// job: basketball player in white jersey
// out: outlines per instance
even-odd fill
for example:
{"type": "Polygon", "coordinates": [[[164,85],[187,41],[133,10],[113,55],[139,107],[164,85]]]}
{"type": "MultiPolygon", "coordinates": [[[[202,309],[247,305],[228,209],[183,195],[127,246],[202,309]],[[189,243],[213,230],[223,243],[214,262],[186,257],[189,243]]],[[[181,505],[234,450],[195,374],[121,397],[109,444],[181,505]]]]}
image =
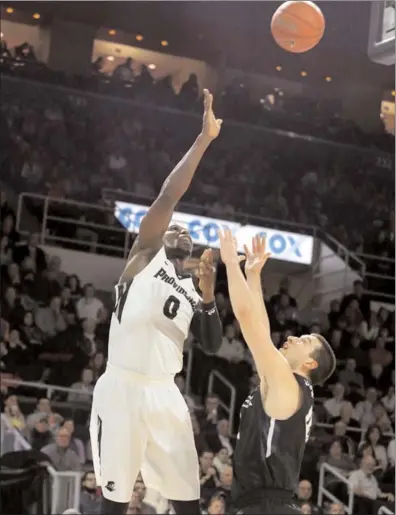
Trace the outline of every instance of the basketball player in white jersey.
{"type": "Polygon", "coordinates": [[[200,489],[198,463],[188,408],[174,381],[174,377],[182,368],[183,345],[190,327],[205,351],[214,353],[219,349],[222,335],[221,322],[214,302],[214,273],[212,252],[206,249],[201,259],[199,269],[199,287],[203,298],[196,291],[191,276],[185,273],[183,264],[191,254],[193,245],[189,231],[176,224],[169,226],[176,205],[188,188],[201,159],[212,140],[218,136],[222,121],[215,118],[212,108],[213,96],[205,89],[202,131],[191,148],[165,181],[158,196],[141,222],[140,231],[130,252],[127,264],[116,287],[116,303],[110,326],[108,365],[105,373],[99,380],[94,390],[90,429],[95,473],[103,493],[102,514],[126,514],[134,484],[140,470],[146,484],[160,492],[162,496],[172,501],[176,513],[199,514],[200,489]]]}

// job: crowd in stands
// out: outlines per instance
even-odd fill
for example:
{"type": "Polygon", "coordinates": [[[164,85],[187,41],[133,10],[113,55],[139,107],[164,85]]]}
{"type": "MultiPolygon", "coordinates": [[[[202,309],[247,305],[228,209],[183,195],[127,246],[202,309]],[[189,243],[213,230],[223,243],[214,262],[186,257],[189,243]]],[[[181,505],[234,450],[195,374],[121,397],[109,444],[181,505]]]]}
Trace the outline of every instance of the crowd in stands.
{"type": "MultiPolygon", "coordinates": [[[[200,129],[200,117],[176,111],[93,95],[4,76],[2,80],[2,104],[3,126],[1,132],[3,155],[1,166],[2,174],[16,190],[47,194],[53,197],[95,202],[101,201],[103,187],[129,192],[146,204],[155,195],[167,174],[191,145],[200,129]]],[[[328,232],[351,250],[393,257],[394,247],[393,175],[387,167],[392,167],[390,155],[303,137],[283,132],[255,130],[254,126],[225,120],[221,136],[209,150],[191,187],[183,201],[201,206],[200,213],[225,218],[246,218],[246,213],[258,225],[261,217],[287,222],[315,225],[328,232]]]]}
{"type": "MultiPolygon", "coordinates": [[[[0,137],[2,146],[1,177],[18,192],[27,191],[100,203],[103,186],[133,192],[138,198],[154,197],[167,173],[188,148],[199,130],[200,118],[190,111],[194,95],[175,97],[169,83],[151,84],[146,73],[134,79],[133,95],[97,79],[101,63],[97,63],[89,83],[56,76],[41,66],[16,68],[14,56],[8,56],[2,62],[2,123],[0,137]],[[60,84],[96,89],[100,95],[56,87],[60,84]],[[102,95],[110,92],[122,100],[102,95]]],[[[32,447],[44,453],[57,470],[83,471],[80,512],[84,514],[99,513],[100,491],[95,484],[88,430],[89,407],[94,384],[105,369],[112,302],[108,294],[96,291],[93,284],[82,284],[79,277],[63,273],[61,258],[44,254],[38,234],[30,233],[26,240],[16,230],[15,211],[2,192],[1,205],[1,323],[0,358],[2,417],[25,437],[32,447]],[[8,376],[73,388],[69,393],[54,392],[49,398],[42,391],[6,385],[8,376]]],[[[393,178],[388,170],[381,170],[383,153],[273,131],[242,124],[237,110],[233,121],[226,120],[222,134],[205,157],[186,200],[221,218],[235,218],[242,213],[321,226],[349,248],[394,258],[393,178]]],[[[356,513],[371,513],[377,503],[390,501],[394,483],[395,450],[394,425],[394,313],[382,308],[375,313],[360,281],[356,282],[352,293],[332,302],[329,314],[317,306],[298,306],[287,277],[266,300],[275,346],[292,334],[310,332],[325,334],[337,357],[338,367],[330,385],[316,389],[317,405],[316,418],[307,447],[297,496],[304,513],[320,513],[315,503],[320,465],[327,462],[349,480],[356,495],[356,513]]],[[[189,406],[200,463],[202,510],[211,515],[224,514],[229,506],[234,440],[230,435],[235,431],[222,407],[222,391],[218,396],[207,393],[208,376],[216,368],[237,387],[237,408],[259,380],[229,302],[226,288],[220,280],[215,298],[223,322],[224,336],[218,356],[208,356],[195,346],[190,395],[186,395],[184,372],[175,379],[189,406]]],[[[146,490],[141,477],[137,479],[128,513],[149,514],[167,507],[146,490]]],[[[332,478],[325,486],[345,503],[348,496],[343,484],[332,478]]],[[[344,513],[343,505],[333,504],[321,509],[332,515],[344,513]]],[[[118,70],[114,78],[125,78],[125,70],[118,70]]],[[[228,110],[226,94],[222,108],[228,110]]]]}
{"type": "MultiPolygon", "coordinates": [[[[249,91],[249,84],[244,84],[242,79],[236,79],[226,87],[220,96],[225,115],[233,119],[275,129],[292,130],[298,133],[306,133],[336,141],[364,146],[374,146],[388,151],[392,150],[392,138],[383,130],[375,134],[366,134],[351,120],[345,119],[341,114],[342,108],[340,100],[318,97],[313,89],[307,97],[297,97],[285,93],[279,88],[267,87],[259,101],[252,101],[249,91]]],[[[81,87],[93,91],[136,100],[145,103],[170,106],[187,111],[201,111],[197,76],[193,74],[182,86],[180,94],[176,95],[172,86],[172,77],[169,75],[160,80],[154,80],[147,66],[134,60],[130,57],[109,72],[104,72],[105,64],[105,57],[101,56],[94,61],[84,77],[70,77],[58,72],[54,73],[45,64],[38,61],[33,48],[27,41],[13,49],[9,50],[6,41],[2,36],[0,54],[3,59],[2,68],[4,72],[54,83],[81,87]]]]}
{"type": "MultiPolygon", "coordinates": [[[[36,233],[25,242],[14,229],[14,213],[3,197],[2,212],[12,244],[7,250],[8,260],[1,268],[1,357],[3,416],[29,441],[33,448],[46,454],[57,470],[84,471],[81,506],[82,513],[92,513],[100,498],[92,472],[91,453],[87,426],[93,386],[105,369],[111,300],[89,284],[81,285],[78,277],[64,275],[59,257],[49,257],[41,250],[36,233]],[[54,393],[51,398],[30,389],[6,387],[9,374],[14,377],[74,388],[68,393],[54,393]]],[[[370,310],[370,298],[364,293],[361,281],[356,282],[352,293],[332,302],[330,312],[326,313],[318,307],[302,308],[292,295],[290,282],[285,278],[266,301],[271,323],[273,343],[279,346],[289,335],[304,332],[320,332],[327,337],[338,358],[338,367],[330,385],[316,388],[316,396],[325,401],[316,407],[316,421],[331,426],[314,425],[303,465],[299,495],[305,513],[318,513],[314,500],[318,486],[318,471],[321,463],[328,463],[350,479],[356,490],[359,513],[370,513],[370,501],[386,501],[393,488],[395,455],[394,424],[394,314],[382,307],[377,313],[370,310]],[[373,470],[372,483],[363,482],[361,470],[373,470]]],[[[203,509],[210,513],[224,513],[230,500],[234,441],[227,413],[223,410],[221,396],[206,393],[210,370],[217,369],[237,387],[237,413],[245,397],[259,383],[252,360],[232,312],[224,283],[219,281],[216,298],[224,329],[223,342],[217,356],[209,356],[197,347],[194,352],[190,395],[185,395],[185,377],[183,372],[175,379],[189,406],[200,463],[203,509]]],[[[153,507],[144,504],[144,484],[138,479],[129,513],[153,513],[153,507]]],[[[344,486],[333,479],[325,486],[345,502],[347,495],[344,486]]],[[[333,506],[328,513],[341,513],[333,506]]]]}

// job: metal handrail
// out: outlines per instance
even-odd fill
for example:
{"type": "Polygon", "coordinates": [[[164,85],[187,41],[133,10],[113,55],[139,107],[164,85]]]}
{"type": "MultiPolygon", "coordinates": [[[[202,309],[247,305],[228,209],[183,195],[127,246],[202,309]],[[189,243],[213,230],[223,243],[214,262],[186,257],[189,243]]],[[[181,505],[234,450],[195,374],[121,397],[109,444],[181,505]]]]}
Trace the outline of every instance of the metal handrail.
{"type": "Polygon", "coordinates": [[[345,511],[350,515],[352,515],[353,511],[354,499],[354,494],[352,486],[349,480],[337,470],[333,467],[326,463],[323,463],[320,468],[319,480],[318,499],[318,506],[321,507],[323,502],[323,497],[326,496],[335,503],[339,504],[344,505],[345,511]],[[347,485],[348,489],[348,504],[346,507],[341,500],[336,497],[328,490],[324,486],[324,477],[326,472],[328,472],[338,479],[341,482],[347,485]]]}
{"type": "Polygon", "coordinates": [[[11,386],[21,386],[31,388],[41,389],[46,391],[47,398],[50,398],[53,392],[56,391],[67,393],[72,393],[88,395],[93,395],[92,392],[71,388],[54,385],[49,385],[42,383],[38,382],[26,381],[15,379],[9,379],[7,378],[2,380],[4,385],[11,386]]]}
{"type": "Polygon", "coordinates": [[[210,394],[214,393],[213,388],[214,378],[216,377],[230,390],[231,394],[230,404],[228,407],[220,398],[219,400],[220,404],[224,410],[228,413],[229,417],[229,431],[230,437],[232,434],[233,426],[235,414],[236,404],[236,390],[235,386],[218,371],[213,369],[209,377],[208,388],[208,393],[210,394]]]}
{"type": "Polygon", "coordinates": [[[356,252],[356,256],[364,258],[364,259],[381,261],[393,263],[395,263],[395,259],[383,256],[379,256],[374,254],[360,253],[361,252],[357,253],[356,252]]]}

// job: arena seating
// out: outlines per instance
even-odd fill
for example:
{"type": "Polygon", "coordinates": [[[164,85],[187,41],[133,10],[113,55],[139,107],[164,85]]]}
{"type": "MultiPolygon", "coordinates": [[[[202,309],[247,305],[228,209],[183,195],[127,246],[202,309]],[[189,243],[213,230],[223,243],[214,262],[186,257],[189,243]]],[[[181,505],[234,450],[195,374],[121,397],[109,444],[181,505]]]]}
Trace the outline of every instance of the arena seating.
{"type": "MultiPolygon", "coordinates": [[[[1,194],[1,366],[2,423],[24,439],[36,450],[46,449],[63,428],[69,435],[67,445],[73,456],[73,469],[57,469],[72,474],[85,470],[81,493],[81,513],[95,513],[99,497],[89,472],[92,468],[87,426],[92,388],[105,367],[107,339],[112,303],[108,293],[98,292],[75,276],[66,276],[58,259],[45,256],[37,234],[20,235],[16,229],[16,213],[11,193],[33,192],[60,198],[65,196],[90,203],[103,202],[102,188],[126,190],[147,198],[154,196],[166,174],[192,142],[199,128],[200,115],[196,115],[194,106],[168,92],[158,94],[154,100],[141,86],[135,96],[96,78],[84,81],[56,75],[40,66],[16,68],[13,60],[2,63],[2,125],[0,143],[4,149],[0,173],[10,195],[1,194]]],[[[365,149],[258,124],[247,124],[236,116],[224,124],[224,134],[206,156],[187,200],[229,220],[243,213],[319,226],[351,249],[388,258],[387,262],[370,258],[370,269],[394,277],[394,236],[392,204],[393,179],[381,161],[390,157],[377,149],[365,149]]],[[[292,287],[285,280],[267,301],[275,345],[283,341],[289,334],[310,331],[326,334],[336,354],[339,363],[331,385],[317,390],[316,422],[309,441],[301,477],[309,482],[311,490],[300,488],[298,495],[306,513],[318,513],[314,500],[319,488],[318,472],[322,464],[347,476],[359,467],[361,457],[371,453],[378,464],[375,472],[383,491],[390,491],[394,482],[394,314],[383,308],[373,313],[369,298],[358,283],[351,294],[333,300],[330,313],[314,307],[301,305],[292,297],[292,287]],[[376,438],[374,426],[379,428],[379,442],[376,438]]],[[[252,360],[233,315],[224,285],[219,279],[217,300],[224,327],[224,340],[219,356],[207,356],[194,343],[185,356],[185,371],[176,379],[190,407],[203,478],[202,507],[209,513],[223,513],[229,501],[230,471],[234,427],[229,426],[230,393],[235,392],[235,416],[246,394],[258,383],[252,360]]],[[[348,492],[333,472],[323,485],[335,498],[348,505],[348,492]]],[[[130,513],[151,513],[142,483],[137,481],[130,513]]],[[[42,214],[32,205],[23,216],[38,220],[42,214]]],[[[163,508],[166,504],[149,491],[150,501],[163,508]]],[[[75,498],[62,498],[62,509],[75,504],[75,498]]],[[[62,224],[50,228],[62,236],[62,224]]],[[[12,439],[1,449],[15,448],[12,439]]],[[[368,506],[357,503],[361,514],[368,506]]]]}

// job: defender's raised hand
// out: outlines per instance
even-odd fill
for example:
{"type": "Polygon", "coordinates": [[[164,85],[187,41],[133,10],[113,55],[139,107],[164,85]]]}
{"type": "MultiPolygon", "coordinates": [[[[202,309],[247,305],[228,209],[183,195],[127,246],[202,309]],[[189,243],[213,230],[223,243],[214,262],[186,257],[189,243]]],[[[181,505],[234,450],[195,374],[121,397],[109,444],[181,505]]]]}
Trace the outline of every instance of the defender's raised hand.
{"type": "Polygon", "coordinates": [[[202,131],[202,135],[210,140],[217,138],[221,129],[222,121],[221,119],[216,119],[213,110],[213,95],[206,89],[203,90],[204,98],[204,110],[202,131]]]}
{"type": "Polygon", "coordinates": [[[224,229],[223,231],[219,231],[220,249],[220,254],[221,258],[225,265],[230,265],[239,263],[246,258],[243,256],[239,256],[237,250],[237,243],[230,229],[224,229]]]}
{"type": "Polygon", "coordinates": [[[266,237],[258,234],[252,238],[252,247],[251,251],[246,245],[244,245],[245,257],[246,255],[245,270],[246,274],[253,273],[259,274],[267,261],[271,255],[270,253],[266,251],[266,237]]]}

